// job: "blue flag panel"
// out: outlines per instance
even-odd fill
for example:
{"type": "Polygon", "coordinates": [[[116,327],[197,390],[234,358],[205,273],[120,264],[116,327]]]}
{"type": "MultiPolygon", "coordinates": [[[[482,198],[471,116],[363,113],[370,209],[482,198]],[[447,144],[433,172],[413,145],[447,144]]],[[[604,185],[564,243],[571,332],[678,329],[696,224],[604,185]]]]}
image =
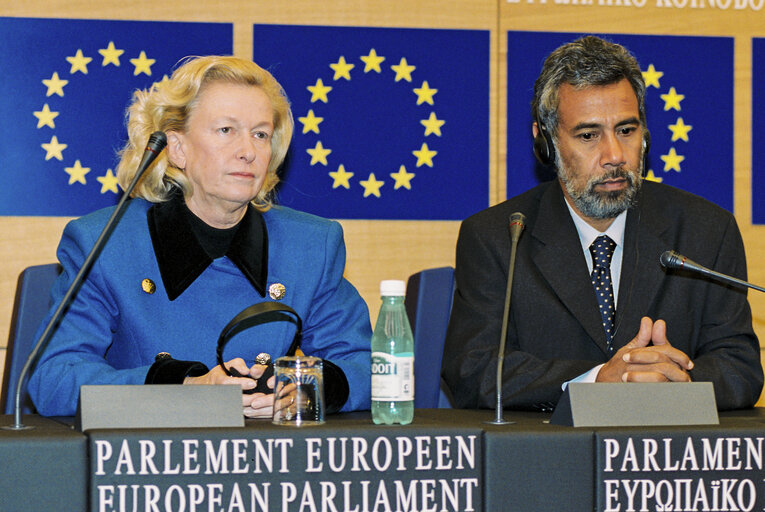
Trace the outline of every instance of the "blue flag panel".
{"type": "Polygon", "coordinates": [[[762,84],[765,79],[765,38],[753,38],[752,45],[753,60],[752,67],[752,99],[753,103],[752,116],[752,224],[765,224],[765,130],[761,121],[765,115],[765,91],[762,84]]]}
{"type": "MultiPolygon", "coordinates": [[[[640,64],[647,87],[646,98],[647,123],[651,134],[651,146],[647,161],[647,179],[661,181],[704,197],[732,212],[733,206],[733,71],[734,38],[714,37],[657,36],[609,34],[602,37],[625,46],[634,54],[640,64]]],[[[533,159],[530,104],[533,96],[533,86],[547,55],[556,48],[583,35],[570,33],[512,32],[508,33],[508,78],[507,187],[509,198],[555,176],[553,171],[542,167],[533,159]]]]}
{"type": "Polygon", "coordinates": [[[5,18],[0,18],[0,66],[3,76],[0,86],[0,168],[4,182],[0,190],[0,215],[77,216],[117,202],[120,192],[114,174],[118,160],[116,154],[127,138],[125,112],[135,89],[146,88],[170,73],[179,60],[189,55],[232,54],[232,24],[5,18]]]}
{"type": "Polygon", "coordinates": [[[255,25],[253,60],[272,72],[288,93],[295,118],[296,131],[276,199],[281,204],[331,218],[460,220],[488,205],[489,149],[489,31],[420,29],[255,25]]]}

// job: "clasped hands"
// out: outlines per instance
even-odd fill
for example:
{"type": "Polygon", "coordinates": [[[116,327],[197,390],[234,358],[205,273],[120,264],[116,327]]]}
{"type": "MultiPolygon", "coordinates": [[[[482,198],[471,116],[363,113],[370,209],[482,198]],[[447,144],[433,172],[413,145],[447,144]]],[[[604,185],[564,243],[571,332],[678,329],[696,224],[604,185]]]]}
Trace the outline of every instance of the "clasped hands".
{"type": "MultiPolygon", "coordinates": [[[[266,369],[266,365],[255,364],[250,367],[239,357],[225,363],[227,367],[235,369],[241,374],[252,378],[228,376],[218,364],[206,374],[196,377],[186,377],[183,383],[188,384],[223,385],[238,385],[244,390],[254,389],[257,385],[257,380],[262,376],[266,369]]],[[[242,399],[243,413],[245,417],[254,418],[271,418],[273,413],[273,404],[274,400],[272,394],[256,393],[248,394],[242,393],[242,399]]],[[[275,377],[271,376],[266,383],[273,390],[275,377]]]]}
{"type": "Polygon", "coordinates": [[[639,332],[628,344],[618,350],[614,356],[601,368],[595,382],[691,382],[689,372],[694,365],[690,358],[683,352],[671,346],[666,336],[666,323],[662,320],[653,321],[650,317],[642,317],[639,332]]]}

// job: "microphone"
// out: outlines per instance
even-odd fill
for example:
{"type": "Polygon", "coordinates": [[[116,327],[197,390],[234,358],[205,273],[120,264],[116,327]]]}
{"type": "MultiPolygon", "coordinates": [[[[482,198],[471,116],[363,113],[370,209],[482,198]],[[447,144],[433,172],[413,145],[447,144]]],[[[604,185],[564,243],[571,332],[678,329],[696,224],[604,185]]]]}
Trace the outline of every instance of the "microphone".
{"type": "Polygon", "coordinates": [[[745,287],[749,287],[759,291],[765,292],[765,288],[744,281],[709,269],[673,251],[666,251],[660,255],[660,264],[664,267],[670,269],[676,269],[687,270],[698,273],[723,281],[745,287]]]}
{"type": "Polygon", "coordinates": [[[510,215],[509,224],[509,228],[511,240],[511,249],[505,298],[503,317],[499,346],[496,382],[496,414],[495,419],[486,423],[497,425],[503,425],[513,423],[502,419],[503,410],[502,405],[502,374],[506,343],[506,339],[511,299],[512,283],[513,279],[517,246],[520,237],[525,225],[525,215],[520,212],[516,212],[510,215]]]}
{"type": "Polygon", "coordinates": [[[125,190],[123,195],[74,279],[70,285],[40,337],[33,347],[19,375],[15,391],[15,398],[14,423],[10,426],[3,426],[2,429],[13,430],[26,430],[34,427],[21,424],[21,394],[23,382],[39,352],[47,342],[54,327],[58,322],[67,306],[95,260],[125,209],[131,193],[146,170],[157,157],[167,144],[165,132],[157,131],[150,136],[142,158],[132,181],[125,190]]]}

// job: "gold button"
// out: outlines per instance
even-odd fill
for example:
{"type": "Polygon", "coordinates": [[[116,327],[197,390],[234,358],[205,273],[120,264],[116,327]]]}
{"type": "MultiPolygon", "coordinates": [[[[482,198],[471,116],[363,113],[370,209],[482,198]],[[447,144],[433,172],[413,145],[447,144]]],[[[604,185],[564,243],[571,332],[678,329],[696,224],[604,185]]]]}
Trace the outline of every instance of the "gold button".
{"type": "Polygon", "coordinates": [[[149,294],[153,294],[156,290],[156,286],[154,282],[150,279],[147,278],[142,281],[141,285],[143,291],[149,294]]]}
{"type": "Polygon", "coordinates": [[[280,300],[284,297],[286,293],[286,289],[284,285],[280,283],[275,283],[269,286],[269,296],[274,300],[280,300]]]}

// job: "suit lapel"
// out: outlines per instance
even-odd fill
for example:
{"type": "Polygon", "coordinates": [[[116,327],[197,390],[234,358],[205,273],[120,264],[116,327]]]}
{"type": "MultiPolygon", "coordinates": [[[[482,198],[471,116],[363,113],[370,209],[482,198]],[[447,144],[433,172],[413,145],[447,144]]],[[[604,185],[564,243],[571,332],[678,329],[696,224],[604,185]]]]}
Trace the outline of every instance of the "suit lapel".
{"type": "Polygon", "coordinates": [[[619,294],[616,315],[616,331],[614,337],[614,347],[618,349],[627,343],[637,334],[641,318],[647,314],[660,288],[664,277],[659,260],[660,254],[670,247],[662,238],[668,222],[659,218],[646,206],[642,196],[644,188],[640,193],[637,206],[629,210],[627,218],[619,294]]]}
{"type": "Polygon", "coordinates": [[[557,181],[552,183],[543,196],[540,205],[540,214],[531,233],[536,243],[532,258],[534,263],[559,299],[571,313],[600,348],[606,353],[606,338],[586,262],[577,231],[566,205],[560,186],[557,181]]]}

